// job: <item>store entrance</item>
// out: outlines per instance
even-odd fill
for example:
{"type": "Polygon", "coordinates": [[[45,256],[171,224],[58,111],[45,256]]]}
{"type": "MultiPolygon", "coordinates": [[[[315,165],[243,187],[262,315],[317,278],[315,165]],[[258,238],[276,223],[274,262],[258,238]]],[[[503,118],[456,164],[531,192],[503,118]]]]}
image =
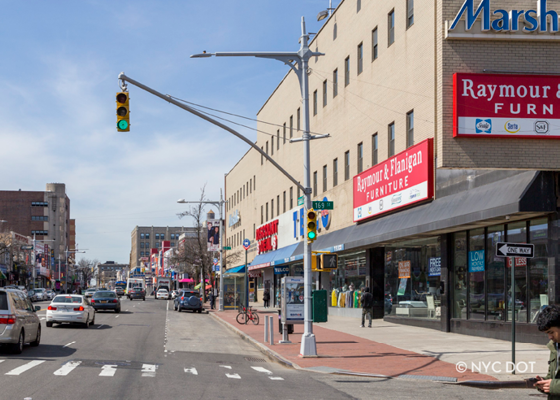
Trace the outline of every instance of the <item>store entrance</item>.
{"type": "Polygon", "coordinates": [[[384,317],[385,295],[383,290],[384,286],[384,264],[385,248],[383,247],[372,249],[370,255],[370,275],[371,279],[370,286],[374,302],[372,319],[381,319],[384,317]]]}

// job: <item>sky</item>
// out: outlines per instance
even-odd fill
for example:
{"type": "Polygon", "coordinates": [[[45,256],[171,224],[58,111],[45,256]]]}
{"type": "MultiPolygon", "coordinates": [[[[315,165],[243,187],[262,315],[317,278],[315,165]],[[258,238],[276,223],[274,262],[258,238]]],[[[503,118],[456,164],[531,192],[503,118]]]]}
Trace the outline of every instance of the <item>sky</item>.
{"type": "MultiPolygon", "coordinates": [[[[116,131],[115,94],[120,91],[117,77],[120,72],[163,93],[206,106],[253,118],[287,72],[288,67],[277,61],[252,58],[218,58],[190,59],[189,55],[205,51],[297,51],[301,17],[305,17],[308,32],[317,32],[323,22],[316,22],[317,14],[328,7],[328,0],[247,0],[235,2],[227,0],[182,1],[38,0],[0,0],[0,185],[0,190],[44,191],[47,183],[64,183],[71,202],[71,218],[76,218],[76,240],[80,248],[87,249],[82,258],[129,263],[131,234],[135,226],[193,226],[192,219],[178,217],[186,208],[177,199],[198,200],[203,186],[210,200],[219,199],[225,176],[250,147],[230,134],[130,84],[130,132],[120,133],[116,131]]],[[[257,132],[229,124],[254,142],[257,132]]],[[[255,128],[256,121],[239,121],[255,128]]]]}

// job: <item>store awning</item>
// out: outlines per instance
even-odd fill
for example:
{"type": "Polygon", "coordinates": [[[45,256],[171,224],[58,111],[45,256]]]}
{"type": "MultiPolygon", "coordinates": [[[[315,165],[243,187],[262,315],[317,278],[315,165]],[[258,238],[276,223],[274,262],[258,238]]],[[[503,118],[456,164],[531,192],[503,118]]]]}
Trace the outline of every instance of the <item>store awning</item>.
{"type": "Polygon", "coordinates": [[[236,267],[226,270],[225,273],[244,273],[245,271],[245,265],[241,265],[241,266],[236,267]]]}
{"type": "Polygon", "coordinates": [[[258,255],[249,265],[249,270],[253,270],[267,267],[275,265],[279,265],[290,262],[293,254],[299,244],[296,243],[271,252],[266,253],[258,255]]]}

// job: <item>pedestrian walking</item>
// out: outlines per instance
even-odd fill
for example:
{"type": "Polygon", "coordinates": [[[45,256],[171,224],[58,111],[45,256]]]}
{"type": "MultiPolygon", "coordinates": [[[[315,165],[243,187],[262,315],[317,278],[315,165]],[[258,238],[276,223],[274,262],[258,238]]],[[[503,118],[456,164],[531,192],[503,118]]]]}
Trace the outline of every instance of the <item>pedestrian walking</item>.
{"type": "Polygon", "coordinates": [[[209,300],[211,309],[214,309],[215,307],[215,296],[212,290],[209,295],[209,300]]]}
{"type": "Polygon", "coordinates": [[[266,288],[263,294],[263,298],[264,306],[265,308],[269,308],[270,296],[270,290],[266,288]]]}
{"type": "Polygon", "coordinates": [[[369,319],[369,323],[368,327],[370,328],[372,327],[373,295],[369,292],[369,287],[365,287],[361,296],[362,312],[361,328],[365,327],[365,320],[366,314],[369,319]]]}
{"type": "Polygon", "coordinates": [[[548,374],[543,378],[539,376],[536,377],[537,381],[535,385],[539,391],[548,394],[548,400],[560,399],[560,380],[558,343],[560,342],[560,308],[555,305],[550,306],[546,306],[540,313],[537,319],[537,323],[539,331],[546,333],[550,341],[547,346],[550,351],[548,374]]]}

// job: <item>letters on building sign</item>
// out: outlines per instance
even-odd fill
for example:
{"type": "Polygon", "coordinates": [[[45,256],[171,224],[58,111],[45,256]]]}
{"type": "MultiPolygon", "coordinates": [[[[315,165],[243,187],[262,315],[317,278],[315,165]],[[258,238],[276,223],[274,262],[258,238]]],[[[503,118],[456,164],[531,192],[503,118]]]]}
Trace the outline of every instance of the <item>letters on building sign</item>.
{"type": "Polygon", "coordinates": [[[258,243],[258,254],[259,254],[278,249],[278,220],[274,220],[256,229],[256,239],[258,243]]]}
{"type": "MultiPolygon", "coordinates": [[[[471,32],[475,26],[476,21],[480,18],[480,29],[475,29],[481,33],[501,33],[505,32],[512,33],[516,33],[521,32],[525,39],[540,39],[539,35],[525,35],[533,32],[541,34],[546,34],[550,38],[551,34],[559,32],[559,16],[557,12],[553,10],[548,10],[547,0],[537,0],[535,9],[526,9],[522,10],[514,9],[510,10],[502,9],[491,10],[491,0],[475,0],[466,0],[461,7],[455,18],[451,23],[449,27],[447,36],[450,38],[467,38],[478,32],[471,32]],[[460,23],[462,18],[464,18],[465,27],[463,36],[459,31],[460,23]]],[[[492,38],[498,38],[511,39],[511,35],[493,35],[492,38]]]]}

